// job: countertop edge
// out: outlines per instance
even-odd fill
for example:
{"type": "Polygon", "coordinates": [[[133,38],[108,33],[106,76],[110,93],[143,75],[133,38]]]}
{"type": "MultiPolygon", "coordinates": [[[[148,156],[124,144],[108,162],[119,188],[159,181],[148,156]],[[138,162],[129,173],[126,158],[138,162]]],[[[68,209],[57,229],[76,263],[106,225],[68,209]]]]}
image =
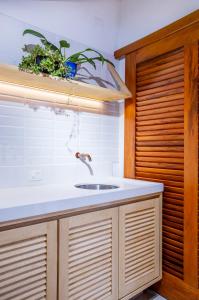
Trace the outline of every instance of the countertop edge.
{"type": "MultiPolygon", "coordinates": [[[[14,218],[7,220],[0,220],[0,231],[28,225],[56,220],[63,218],[90,212],[100,210],[107,209],[128,204],[139,201],[151,199],[153,196],[158,198],[163,191],[163,189],[156,189],[159,191],[151,191],[150,193],[138,195],[136,196],[126,197],[122,199],[103,202],[97,204],[93,204],[75,207],[75,208],[59,210],[61,209],[55,211],[43,213],[32,213],[28,216],[14,218]]],[[[30,205],[26,206],[30,209],[30,205]]],[[[1,214],[4,210],[0,210],[1,214]]],[[[63,201],[65,200],[60,200],[63,201]]],[[[47,204],[49,203],[44,203],[47,204]]]]}

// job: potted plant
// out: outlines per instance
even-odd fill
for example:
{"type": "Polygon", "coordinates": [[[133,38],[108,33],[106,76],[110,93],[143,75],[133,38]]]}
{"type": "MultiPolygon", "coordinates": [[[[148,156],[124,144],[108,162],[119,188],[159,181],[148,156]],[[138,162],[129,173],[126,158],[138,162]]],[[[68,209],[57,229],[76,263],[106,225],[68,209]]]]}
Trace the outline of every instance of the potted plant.
{"type": "Polygon", "coordinates": [[[22,61],[19,65],[19,69],[25,71],[37,74],[43,74],[64,78],[74,78],[77,73],[77,67],[82,64],[89,63],[96,69],[96,60],[102,63],[106,62],[113,65],[113,63],[107,59],[99,52],[90,48],[84,50],[76,53],[66,58],[66,49],[70,47],[70,44],[65,40],[59,40],[59,48],[55,45],[47,40],[45,36],[38,32],[30,29],[26,29],[23,33],[23,35],[30,34],[39,38],[42,45],[37,44],[35,45],[30,44],[24,46],[23,50],[27,55],[22,57],[22,61]],[[92,53],[96,55],[93,57],[89,57],[86,53],[92,53]]]}
{"type": "Polygon", "coordinates": [[[48,41],[45,36],[38,32],[30,29],[28,29],[23,32],[23,35],[30,34],[39,38],[42,45],[37,44],[35,45],[30,44],[24,46],[23,50],[27,55],[22,57],[22,61],[19,65],[19,69],[25,71],[37,74],[41,74],[39,73],[60,77],[65,77],[69,70],[65,63],[65,49],[70,47],[70,45],[67,41],[63,40],[59,40],[59,48],[55,45],[48,41]]]}

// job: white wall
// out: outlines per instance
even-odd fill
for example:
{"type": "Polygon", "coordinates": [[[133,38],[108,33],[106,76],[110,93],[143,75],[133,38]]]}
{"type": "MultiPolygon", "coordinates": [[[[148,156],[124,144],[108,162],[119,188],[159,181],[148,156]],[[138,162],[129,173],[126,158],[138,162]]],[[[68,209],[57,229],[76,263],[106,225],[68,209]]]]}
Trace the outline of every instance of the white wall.
{"type": "Polygon", "coordinates": [[[119,27],[118,33],[117,48],[122,47],[159,29],[169,24],[186,15],[199,8],[199,0],[134,0],[121,0],[121,11],[119,27]]]}
{"type": "Polygon", "coordinates": [[[119,0],[79,0],[57,1],[37,1],[19,0],[15,1],[5,0],[0,0],[0,12],[17,19],[55,34],[63,36],[103,51],[112,54],[116,47],[116,42],[119,18],[119,0]]]}

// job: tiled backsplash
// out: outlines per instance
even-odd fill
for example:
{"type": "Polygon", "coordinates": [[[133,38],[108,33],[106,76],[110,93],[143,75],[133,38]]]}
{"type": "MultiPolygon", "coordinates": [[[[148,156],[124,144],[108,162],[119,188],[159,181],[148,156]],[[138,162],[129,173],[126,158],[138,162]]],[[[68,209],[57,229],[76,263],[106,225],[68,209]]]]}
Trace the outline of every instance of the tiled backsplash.
{"type": "Polygon", "coordinates": [[[85,177],[89,174],[89,169],[85,165],[75,158],[76,151],[90,153],[93,160],[91,164],[95,175],[101,175],[105,176],[118,175],[119,163],[119,117],[71,110],[46,107],[31,107],[31,105],[14,102],[0,101],[0,188],[29,185],[50,184],[63,183],[72,180],[84,181],[85,177]]]}

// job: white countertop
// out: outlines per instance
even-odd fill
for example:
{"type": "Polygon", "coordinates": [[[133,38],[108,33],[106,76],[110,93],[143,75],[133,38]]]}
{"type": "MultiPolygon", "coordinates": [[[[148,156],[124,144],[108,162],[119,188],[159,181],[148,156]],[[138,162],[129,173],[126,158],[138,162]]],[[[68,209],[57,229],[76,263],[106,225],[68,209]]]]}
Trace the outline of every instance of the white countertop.
{"type": "Polygon", "coordinates": [[[93,179],[86,180],[83,182],[77,182],[64,185],[51,185],[30,187],[25,187],[4,189],[0,189],[0,222],[10,221],[22,218],[37,216],[44,214],[74,209],[107,203],[113,201],[121,200],[144,195],[161,192],[163,191],[163,184],[145,181],[136,180],[111,177],[113,178],[93,179]],[[79,189],[73,186],[80,183],[100,183],[118,185],[118,189],[100,191],[96,190],[89,190],[79,189]]]}

